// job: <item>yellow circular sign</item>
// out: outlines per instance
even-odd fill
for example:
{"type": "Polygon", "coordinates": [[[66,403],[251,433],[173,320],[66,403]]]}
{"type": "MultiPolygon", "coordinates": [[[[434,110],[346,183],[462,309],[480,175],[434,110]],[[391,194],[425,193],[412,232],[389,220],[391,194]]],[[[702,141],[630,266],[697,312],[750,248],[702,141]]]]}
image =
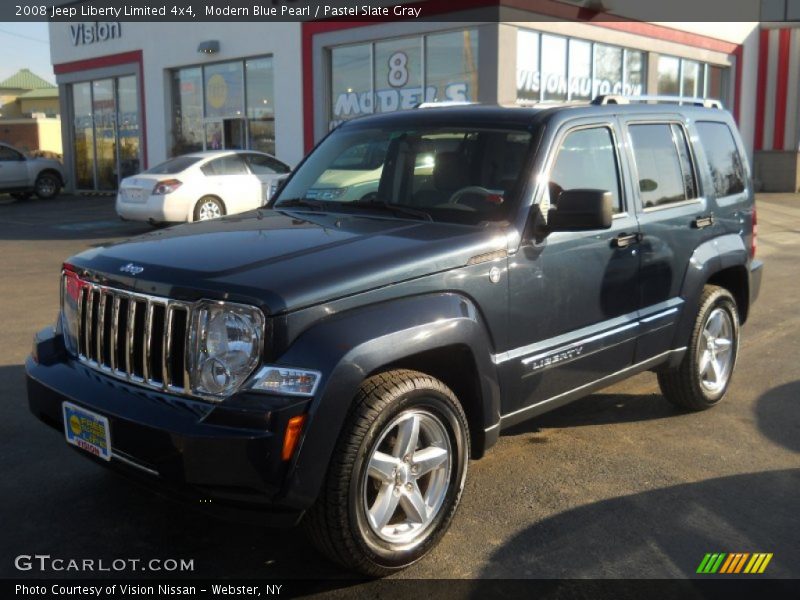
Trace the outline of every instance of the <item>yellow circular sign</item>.
{"type": "Polygon", "coordinates": [[[206,93],[209,104],[214,108],[218,109],[224,106],[227,99],[228,91],[228,87],[224,78],[219,74],[214,74],[208,79],[206,87],[206,93]]]}
{"type": "Polygon", "coordinates": [[[74,435],[80,435],[82,429],[81,426],[80,420],[77,415],[72,415],[69,420],[70,428],[74,435]]]}

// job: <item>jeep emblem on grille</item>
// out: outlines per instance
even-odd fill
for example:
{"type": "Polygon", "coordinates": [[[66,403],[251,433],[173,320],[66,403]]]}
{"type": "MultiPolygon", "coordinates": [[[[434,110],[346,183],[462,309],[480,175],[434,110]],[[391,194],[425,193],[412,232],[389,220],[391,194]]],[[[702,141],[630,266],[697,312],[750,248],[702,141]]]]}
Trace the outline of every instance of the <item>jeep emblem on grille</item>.
{"type": "Polygon", "coordinates": [[[129,274],[133,276],[140,274],[144,269],[143,267],[136,265],[132,263],[128,263],[128,264],[119,268],[120,272],[124,272],[129,274]]]}

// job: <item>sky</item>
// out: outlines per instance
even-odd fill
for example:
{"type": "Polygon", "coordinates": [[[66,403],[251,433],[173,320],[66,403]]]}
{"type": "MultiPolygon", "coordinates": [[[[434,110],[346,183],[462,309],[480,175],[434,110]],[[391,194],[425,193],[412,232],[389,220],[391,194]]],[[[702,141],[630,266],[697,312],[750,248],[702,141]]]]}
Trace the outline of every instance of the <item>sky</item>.
{"type": "Polygon", "coordinates": [[[28,68],[36,74],[51,83],[55,81],[50,59],[48,27],[47,22],[34,22],[22,23],[0,22],[0,81],[12,75],[22,68],[28,68]]]}

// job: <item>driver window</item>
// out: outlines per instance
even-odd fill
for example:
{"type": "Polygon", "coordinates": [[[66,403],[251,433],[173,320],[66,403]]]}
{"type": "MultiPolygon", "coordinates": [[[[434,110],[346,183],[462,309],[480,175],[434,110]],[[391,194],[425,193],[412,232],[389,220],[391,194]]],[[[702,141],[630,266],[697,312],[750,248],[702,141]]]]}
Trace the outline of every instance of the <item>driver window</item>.
{"type": "Polygon", "coordinates": [[[551,206],[557,206],[558,198],[562,191],[573,189],[597,189],[610,191],[612,195],[612,206],[615,214],[622,211],[619,171],[613,135],[608,127],[595,127],[576,130],[567,134],[559,150],[549,178],[549,194],[551,206]]]}

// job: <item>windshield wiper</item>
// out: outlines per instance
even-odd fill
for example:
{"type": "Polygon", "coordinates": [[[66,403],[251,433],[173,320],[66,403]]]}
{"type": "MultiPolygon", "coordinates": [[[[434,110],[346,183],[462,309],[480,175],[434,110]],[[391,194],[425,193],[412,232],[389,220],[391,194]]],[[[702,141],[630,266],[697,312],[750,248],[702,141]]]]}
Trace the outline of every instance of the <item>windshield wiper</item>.
{"type": "Polygon", "coordinates": [[[310,208],[321,211],[326,210],[326,202],[316,200],[308,198],[292,198],[290,199],[282,200],[272,207],[277,210],[286,207],[286,208],[297,207],[310,208]]]}
{"type": "Polygon", "coordinates": [[[384,200],[375,200],[367,201],[362,200],[346,203],[346,206],[352,206],[382,209],[404,215],[433,222],[432,216],[425,211],[416,209],[398,204],[390,203],[384,200]]]}

